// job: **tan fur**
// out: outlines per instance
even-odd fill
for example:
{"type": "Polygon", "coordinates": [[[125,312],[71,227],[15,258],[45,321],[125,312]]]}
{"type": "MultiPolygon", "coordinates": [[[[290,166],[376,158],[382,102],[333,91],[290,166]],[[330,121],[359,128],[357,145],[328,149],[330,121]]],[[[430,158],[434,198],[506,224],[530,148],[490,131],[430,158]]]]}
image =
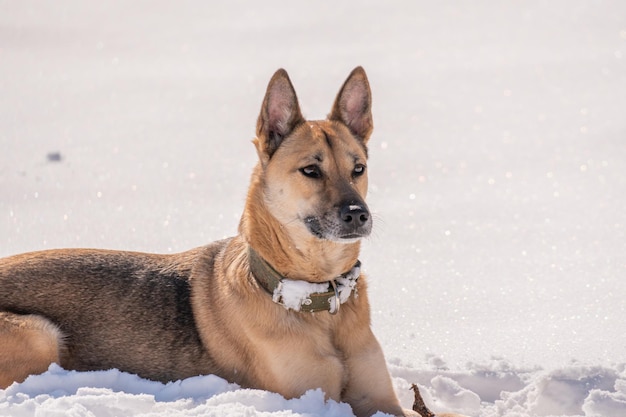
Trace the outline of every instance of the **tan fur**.
{"type": "Polygon", "coordinates": [[[51,322],[39,316],[31,315],[17,315],[0,312],[0,364],[0,389],[14,382],[21,382],[28,376],[46,371],[51,363],[60,363],[60,353],[62,349],[62,336],[58,328],[51,322]]]}
{"type": "Polygon", "coordinates": [[[0,259],[0,312],[0,368],[0,387],[25,378],[28,374],[42,372],[54,361],[69,369],[84,370],[116,368],[163,382],[211,372],[243,386],[275,391],[290,399],[312,388],[322,388],[328,398],[349,403],[357,416],[368,416],[380,411],[397,415],[416,415],[411,410],[402,410],[394,393],[381,348],[371,330],[366,278],[362,275],[357,282],[358,297],[351,296],[335,316],[327,311],[312,313],[289,310],[275,302],[251,274],[248,257],[250,247],[287,279],[315,282],[329,282],[352,268],[357,260],[361,239],[370,233],[372,222],[365,201],[367,189],[367,143],[372,130],[371,95],[366,74],[360,66],[352,72],[339,92],[327,121],[307,121],[302,117],[296,95],[285,70],[278,70],[270,81],[258,120],[254,143],[260,160],[253,172],[238,236],[175,255],[159,255],[129,252],[77,249],[37,252],[0,259]]]}

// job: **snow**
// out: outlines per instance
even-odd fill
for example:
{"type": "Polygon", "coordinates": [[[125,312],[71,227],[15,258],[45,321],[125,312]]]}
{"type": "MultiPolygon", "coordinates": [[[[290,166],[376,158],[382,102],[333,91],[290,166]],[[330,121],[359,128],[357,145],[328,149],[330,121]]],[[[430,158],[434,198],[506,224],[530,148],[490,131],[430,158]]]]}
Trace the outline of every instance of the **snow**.
{"type": "MultiPolygon", "coordinates": [[[[300,311],[302,306],[311,304],[310,295],[317,293],[319,294],[328,293],[332,283],[314,283],[298,280],[286,280],[281,281],[273,293],[273,300],[289,309],[300,311]]],[[[360,261],[348,272],[336,278],[333,288],[335,288],[335,294],[329,298],[329,307],[331,312],[335,313],[337,308],[336,304],[339,300],[339,306],[347,301],[354,290],[357,297],[356,288],[357,280],[360,275],[360,261]]]]}
{"type": "MultiPolygon", "coordinates": [[[[359,260],[356,265],[352,269],[346,273],[340,276],[336,280],[336,292],[338,293],[339,303],[341,304],[345,303],[355,291],[354,297],[358,297],[357,281],[360,276],[361,264],[359,260]]],[[[338,300],[334,300],[335,302],[338,300]]]]}
{"type": "Polygon", "coordinates": [[[66,371],[53,364],[45,375],[28,378],[23,384],[15,384],[0,394],[0,415],[15,416],[39,415],[88,416],[126,416],[130,415],[159,416],[212,416],[235,415],[300,415],[305,412],[311,415],[338,416],[350,414],[351,410],[348,405],[324,400],[324,394],[319,390],[310,390],[299,399],[287,400],[277,394],[258,390],[242,389],[215,376],[200,376],[166,384],[144,380],[138,377],[114,370],[93,372],[66,371]]]}
{"type": "Polygon", "coordinates": [[[274,290],[273,297],[274,302],[283,304],[286,308],[300,311],[301,307],[310,299],[311,294],[318,293],[324,293],[328,291],[328,284],[310,283],[310,282],[294,280],[285,280],[280,283],[278,287],[274,290]]]}
{"type": "MultiPolygon", "coordinates": [[[[138,1],[81,2],[79,0],[0,2],[0,256],[55,247],[96,247],[158,252],[182,251],[235,233],[255,155],[251,140],[266,84],[278,66],[288,69],[306,117],[323,118],[346,75],[358,64],[365,67],[373,90],[375,129],[370,145],[368,206],[374,211],[374,236],[365,242],[360,258],[368,278],[373,326],[387,357],[397,391],[405,406],[411,406],[410,383],[417,383],[432,409],[463,412],[471,416],[626,416],[626,257],[626,118],[626,3],[616,0],[384,2],[360,1],[301,3],[270,0],[264,2],[138,1]]],[[[43,415],[349,415],[347,405],[324,401],[319,390],[290,401],[268,392],[241,389],[211,375],[163,385],[112,370],[93,373],[68,372],[53,366],[50,371],[0,392],[0,415],[22,416],[43,415]]]]}
{"type": "MultiPolygon", "coordinates": [[[[340,416],[351,415],[351,409],[347,404],[324,400],[324,394],[318,389],[309,391],[299,398],[288,400],[277,394],[259,390],[243,389],[214,375],[199,376],[165,384],[145,380],[136,376],[114,370],[91,372],[66,371],[53,364],[47,373],[30,377],[21,384],[14,384],[0,393],[0,415],[16,417],[40,415],[113,416],[119,415],[154,416],[200,416],[247,415],[284,416],[340,416]]],[[[411,407],[410,381],[417,381],[427,406],[434,410],[453,410],[472,416],[525,416],[578,415],[612,417],[623,417],[626,404],[626,373],[623,366],[618,369],[576,366],[550,371],[513,368],[501,360],[487,366],[474,366],[460,372],[441,369],[420,369],[391,366],[395,386],[405,407],[411,407]]]]}

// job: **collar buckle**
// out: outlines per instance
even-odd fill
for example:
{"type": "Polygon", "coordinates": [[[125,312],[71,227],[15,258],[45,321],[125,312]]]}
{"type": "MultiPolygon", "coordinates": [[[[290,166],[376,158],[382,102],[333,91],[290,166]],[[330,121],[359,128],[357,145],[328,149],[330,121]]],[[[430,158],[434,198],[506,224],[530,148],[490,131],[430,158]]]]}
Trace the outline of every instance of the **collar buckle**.
{"type": "Polygon", "coordinates": [[[336,280],[331,280],[330,283],[332,287],[334,292],[334,296],[328,299],[329,307],[330,305],[329,311],[331,315],[334,315],[338,313],[340,309],[341,303],[337,286],[336,280]]]}

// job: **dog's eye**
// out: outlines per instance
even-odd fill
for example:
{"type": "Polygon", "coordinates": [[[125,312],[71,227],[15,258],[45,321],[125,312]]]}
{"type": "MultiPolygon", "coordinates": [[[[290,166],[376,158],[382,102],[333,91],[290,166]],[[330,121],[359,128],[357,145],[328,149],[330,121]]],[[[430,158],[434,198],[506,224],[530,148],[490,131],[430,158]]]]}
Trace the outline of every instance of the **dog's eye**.
{"type": "Polygon", "coordinates": [[[300,169],[300,172],[306,177],[318,179],[322,177],[322,175],[321,171],[319,167],[315,165],[311,165],[300,169]]]}
{"type": "Polygon", "coordinates": [[[366,167],[362,164],[357,164],[354,169],[353,172],[353,176],[357,177],[363,175],[365,172],[366,167]]]}

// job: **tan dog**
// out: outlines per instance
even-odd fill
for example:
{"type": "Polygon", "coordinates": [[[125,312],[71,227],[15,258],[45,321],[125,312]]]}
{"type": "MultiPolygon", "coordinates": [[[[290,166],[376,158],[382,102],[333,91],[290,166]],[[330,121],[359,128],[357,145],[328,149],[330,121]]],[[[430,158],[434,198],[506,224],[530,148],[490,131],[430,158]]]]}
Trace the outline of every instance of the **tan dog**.
{"type": "Polygon", "coordinates": [[[304,121],[293,87],[284,69],[276,72],[269,84],[257,124],[256,148],[260,159],[253,173],[238,236],[178,254],[164,255],[98,250],[53,250],[18,255],[0,260],[0,388],[46,370],[53,361],[68,369],[93,370],[116,368],[158,381],[170,381],[201,374],[216,374],[239,385],[278,392],[286,397],[298,397],[308,389],[322,387],[328,398],[349,403],[358,417],[381,411],[397,415],[414,413],[402,410],[394,393],[381,349],[370,328],[370,313],[365,276],[359,276],[359,240],[371,234],[372,220],[364,199],[367,191],[367,143],[372,131],[371,94],[365,71],[359,67],[352,72],[338,94],[327,121],[304,121]]]}

